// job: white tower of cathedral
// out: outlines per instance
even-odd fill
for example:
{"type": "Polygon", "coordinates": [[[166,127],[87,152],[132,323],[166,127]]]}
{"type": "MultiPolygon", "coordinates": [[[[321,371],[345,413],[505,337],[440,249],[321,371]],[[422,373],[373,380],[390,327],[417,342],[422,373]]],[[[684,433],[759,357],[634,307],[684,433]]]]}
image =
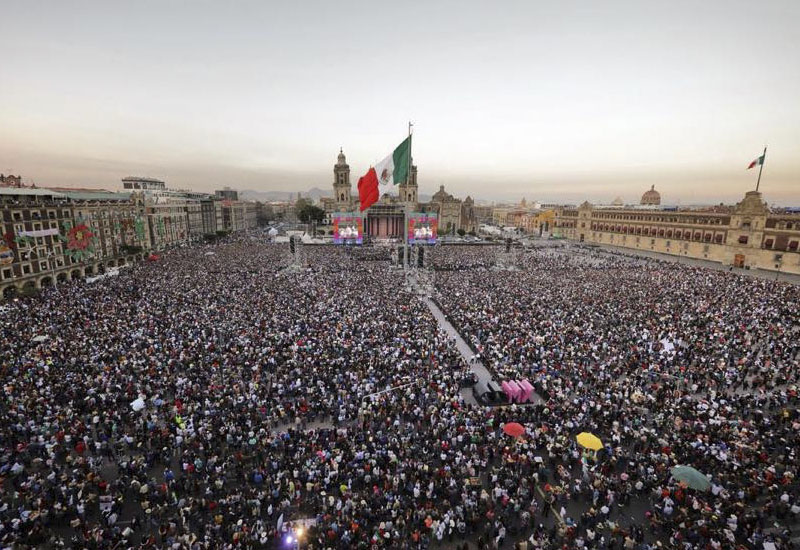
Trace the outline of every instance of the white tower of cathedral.
{"type": "Polygon", "coordinates": [[[338,156],[337,161],[333,168],[334,176],[333,188],[335,201],[341,204],[349,204],[351,201],[351,193],[350,170],[349,166],[346,162],[345,156],[341,148],[338,156]]]}

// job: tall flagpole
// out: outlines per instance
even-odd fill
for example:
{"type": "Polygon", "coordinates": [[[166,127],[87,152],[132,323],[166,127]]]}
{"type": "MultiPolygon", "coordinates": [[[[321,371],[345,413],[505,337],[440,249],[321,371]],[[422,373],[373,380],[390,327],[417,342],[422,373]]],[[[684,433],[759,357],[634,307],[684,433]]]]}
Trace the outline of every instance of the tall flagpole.
{"type": "Polygon", "coordinates": [[[765,161],[765,159],[767,147],[765,146],[761,161],[758,178],[757,183],[756,191],[758,192],[760,183],[761,175],[765,161]]]}
{"type": "MultiPolygon", "coordinates": [[[[408,214],[409,206],[407,199],[404,207],[404,266],[407,270],[409,265],[408,226],[409,221],[408,214]]],[[[407,165],[406,188],[406,192],[408,193],[408,189],[411,177],[411,168],[412,164],[411,160],[412,144],[412,124],[409,120],[408,125],[408,158],[407,165]]],[[[404,197],[408,199],[408,194],[404,197]]]]}

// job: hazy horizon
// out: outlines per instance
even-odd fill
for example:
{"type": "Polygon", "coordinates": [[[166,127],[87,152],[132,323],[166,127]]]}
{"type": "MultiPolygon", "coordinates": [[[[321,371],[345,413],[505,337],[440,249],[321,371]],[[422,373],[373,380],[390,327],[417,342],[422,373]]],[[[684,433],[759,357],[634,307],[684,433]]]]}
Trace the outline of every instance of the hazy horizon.
{"type": "Polygon", "coordinates": [[[744,168],[769,145],[760,191],[771,205],[800,204],[800,12],[800,4],[785,0],[753,4],[715,0],[701,4],[687,2],[649,3],[614,1],[602,4],[511,2],[498,7],[474,2],[382,4],[355,2],[286,4],[193,2],[142,2],[124,5],[92,1],[61,3],[4,2],[4,82],[0,89],[0,172],[19,174],[41,186],[80,186],[119,189],[122,176],[139,175],[164,179],[170,187],[211,191],[226,185],[237,189],[305,191],[313,186],[329,190],[339,146],[346,152],[353,182],[404,138],[408,119],[415,123],[413,152],[422,194],[435,192],[441,184],[453,195],[486,200],[538,200],[544,202],[609,202],[618,196],[632,204],[653,184],[667,204],[734,203],[755,186],[757,171],[744,168]]]}

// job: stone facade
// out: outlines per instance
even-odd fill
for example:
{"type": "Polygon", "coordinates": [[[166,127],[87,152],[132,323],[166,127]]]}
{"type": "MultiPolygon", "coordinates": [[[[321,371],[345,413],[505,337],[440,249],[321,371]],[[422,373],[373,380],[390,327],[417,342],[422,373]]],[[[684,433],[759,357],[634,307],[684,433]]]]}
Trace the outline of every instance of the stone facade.
{"type": "Polygon", "coordinates": [[[800,214],[773,214],[763,200],[760,192],[750,191],[734,208],[708,210],[678,210],[630,208],[616,209],[597,208],[586,202],[576,208],[565,208],[556,212],[554,235],[581,242],[613,245],[719,262],[724,265],[779,271],[800,274],[800,254],[797,247],[800,242],[800,214]]]}
{"type": "Polygon", "coordinates": [[[455,233],[457,229],[462,228],[461,220],[462,210],[462,201],[456,198],[445,191],[442,184],[439,190],[432,197],[429,203],[430,211],[437,212],[439,221],[438,220],[439,233],[442,235],[455,233]]]}
{"type": "Polygon", "coordinates": [[[22,177],[19,175],[10,175],[0,174],[0,187],[22,187],[22,177]]]}
{"type": "MultiPolygon", "coordinates": [[[[417,202],[418,193],[417,172],[417,167],[412,164],[409,180],[406,184],[398,185],[397,196],[384,196],[364,212],[365,218],[364,229],[366,236],[370,238],[399,240],[403,239],[405,213],[418,210],[420,206],[417,202]]],[[[350,168],[346,161],[346,157],[341,148],[336,163],[333,168],[334,179],[333,184],[333,198],[320,201],[326,213],[326,223],[331,224],[331,215],[335,212],[360,212],[360,203],[357,190],[353,192],[350,177],[350,168]]]]}
{"type": "Polygon", "coordinates": [[[130,193],[115,193],[92,190],[14,188],[0,188],[0,227],[4,239],[0,243],[0,296],[7,298],[17,292],[49,286],[78,277],[90,276],[142,259],[149,246],[150,239],[144,219],[144,206],[133,200],[130,193]]]}
{"type": "Polygon", "coordinates": [[[479,223],[477,211],[479,207],[476,207],[473,199],[468,195],[464,200],[461,206],[461,228],[465,230],[463,231],[477,233],[479,223]]]}
{"type": "Polygon", "coordinates": [[[142,259],[152,251],[200,240],[205,234],[214,233],[218,228],[217,209],[223,228],[230,231],[240,231],[256,227],[256,204],[251,202],[217,200],[208,194],[168,190],[163,181],[146,178],[130,177],[123,179],[124,192],[118,193],[94,189],[14,187],[0,186],[0,233],[3,238],[0,242],[0,297],[9,297],[15,293],[51,285],[78,277],[90,276],[142,259]]]}
{"type": "MultiPolygon", "coordinates": [[[[640,201],[640,205],[661,205],[661,200],[660,193],[654,189],[654,185],[652,185],[650,190],[646,191],[643,195],[640,201]]],[[[620,198],[619,203],[621,207],[622,203],[620,198]]]]}

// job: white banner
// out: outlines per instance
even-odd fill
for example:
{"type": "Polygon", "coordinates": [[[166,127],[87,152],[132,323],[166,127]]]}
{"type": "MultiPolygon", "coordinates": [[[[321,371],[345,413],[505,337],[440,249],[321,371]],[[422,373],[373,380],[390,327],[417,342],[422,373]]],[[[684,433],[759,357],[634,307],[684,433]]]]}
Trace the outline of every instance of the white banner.
{"type": "Polygon", "coordinates": [[[29,231],[19,231],[19,236],[26,237],[35,237],[54,236],[59,235],[59,231],[56,227],[55,229],[48,229],[29,231]]]}

